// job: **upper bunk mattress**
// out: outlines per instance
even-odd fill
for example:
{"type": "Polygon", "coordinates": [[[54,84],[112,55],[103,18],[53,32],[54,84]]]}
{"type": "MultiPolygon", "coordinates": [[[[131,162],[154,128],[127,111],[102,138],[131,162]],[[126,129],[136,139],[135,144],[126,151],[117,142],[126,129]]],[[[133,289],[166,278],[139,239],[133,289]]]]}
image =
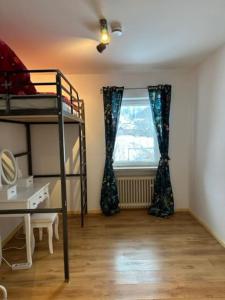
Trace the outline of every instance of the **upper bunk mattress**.
{"type": "MultiPolygon", "coordinates": [[[[26,96],[26,98],[20,97],[12,97],[10,100],[10,109],[13,110],[27,110],[32,109],[36,110],[49,109],[56,109],[58,108],[58,104],[57,97],[51,96],[48,94],[41,94],[41,98],[29,98],[29,96],[26,96]]],[[[71,107],[68,102],[68,100],[63,97],[62,107],[64,112],[71,113],[71,107]]],[[[6,103],[6,99],[4,95],[0,95],[0,110],[6,110],[7,105],[6,103]]],[[[77,111],[73,108],[73,114],[77,115],[77,111]]]]}

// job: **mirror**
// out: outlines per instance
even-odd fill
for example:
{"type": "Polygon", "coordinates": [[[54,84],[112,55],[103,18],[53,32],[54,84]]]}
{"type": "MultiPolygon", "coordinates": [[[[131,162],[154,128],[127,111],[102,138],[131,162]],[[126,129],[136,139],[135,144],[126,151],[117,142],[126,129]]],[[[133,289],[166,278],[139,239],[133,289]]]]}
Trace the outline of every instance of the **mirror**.
{"type": "Polygon", "coordinates": [[[16,161],[14,156],[10,150],[5,149],[0,152],[0,174],[2,182],[2,183],[10,185],[12,185],[16,182],[18,170],[16,161]]]}

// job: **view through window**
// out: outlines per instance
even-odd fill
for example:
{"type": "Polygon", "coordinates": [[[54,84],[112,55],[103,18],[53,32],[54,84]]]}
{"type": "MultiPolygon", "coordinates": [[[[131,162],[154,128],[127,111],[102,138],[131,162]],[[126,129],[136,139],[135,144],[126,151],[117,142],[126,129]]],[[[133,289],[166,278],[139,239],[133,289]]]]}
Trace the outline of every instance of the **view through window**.
{"type": "Polygon", "coordinates": [[[119,121],[114,152],[114,167],[126,167],[157,166],[159,159],[159,155],[158,144],[155,129],[153,122],[151,109],[149,99],[141,97],[143,98],[124,98],[122,102],[119,121]]]}

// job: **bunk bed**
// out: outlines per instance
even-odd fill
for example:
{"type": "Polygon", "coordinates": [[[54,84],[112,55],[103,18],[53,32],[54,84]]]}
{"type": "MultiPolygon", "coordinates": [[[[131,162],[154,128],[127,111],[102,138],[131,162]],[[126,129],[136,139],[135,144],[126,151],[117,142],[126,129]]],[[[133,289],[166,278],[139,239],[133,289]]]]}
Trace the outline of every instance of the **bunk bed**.
{"type": "Polygon", "coordinates": [[[34,178],[46,178],[55,177],[61,179],[61,208],[55,208],[16,209],[0,210],[0,214],[21,214],[44,213],[56,212],[62,214],[63,238],[64,268],[64,273],[65,281],[69,281],[68,235],[67,214],[67,204],[66,177],[76,177],[80,178],[80,186],[81,226],[84,226],[84,217],[87,212],[87,182],[86,157],[85,120],[84,102],[79,97],[78,93],[65,76],[58,70],[53,69],[43,70],[30,70],[24,69],[10,71],[0,72],[0,81],[2,89],[0,92],[0,122],[5,122],[23,124],[26,129],[26,139],[27,147],[26,152],[20,153],[16,153],[15,157],[27,156],[28,174],[34,176],[34,178]],[[34,174],[32,164],[31,125],[44,125],[46,124],[54,124],[58,127],[60,174],[34,174]],[[79,173],[66,174],[65,163],[65,136],[64,127],[68,124],[73,124],[79,127],[79,148],[80,164],[79,173]],[[30,78],[35,75],[44,75],[49,73],[54,80],[31,82],[30,78]],[[55,93],[40,93],[35,89],[41,87],[50,87],[55,93]],[[24,85],[23,90],[27,91],[21,93],[21,85],[24,85]],[[20,78],[27,78],[21,82],[20,78]],[[32,83],[32,87],[28,86],[32,83]]]}

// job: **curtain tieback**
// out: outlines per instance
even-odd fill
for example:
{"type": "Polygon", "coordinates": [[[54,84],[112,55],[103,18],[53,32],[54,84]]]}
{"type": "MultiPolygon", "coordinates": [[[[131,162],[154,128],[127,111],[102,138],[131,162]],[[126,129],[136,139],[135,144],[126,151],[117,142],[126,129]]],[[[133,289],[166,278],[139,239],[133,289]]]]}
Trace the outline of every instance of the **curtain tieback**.
{"type": "Polygon", "coordinates": [[[169,154],[162,154],[160,158],[161,161],[169,161],[170,159],[171,158],[167,155],[169,154]]]}
{"type": "Polygon", "coordinates": [[[111,158],[107,157],[106,162],[108,164],[112,164],[112,166],[114,162],[113,158],[111,158]]]}

